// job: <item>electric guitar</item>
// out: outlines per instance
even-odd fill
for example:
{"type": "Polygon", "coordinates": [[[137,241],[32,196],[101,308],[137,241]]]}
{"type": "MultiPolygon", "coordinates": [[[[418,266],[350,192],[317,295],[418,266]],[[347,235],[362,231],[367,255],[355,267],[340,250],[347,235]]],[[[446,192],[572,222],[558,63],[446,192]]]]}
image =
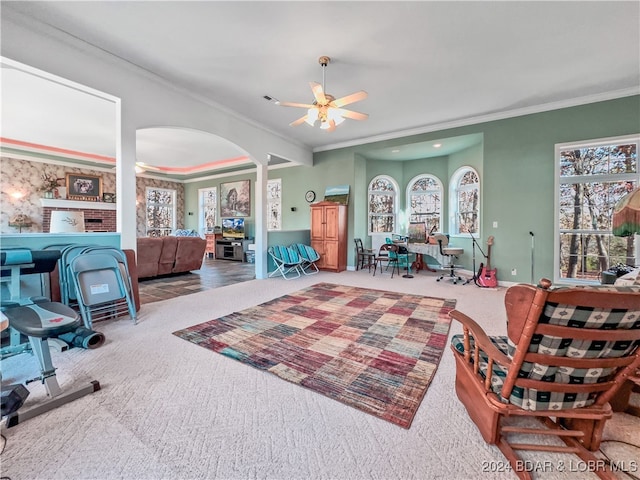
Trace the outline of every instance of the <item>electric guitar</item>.
{"type": "Polygon", "coordinates": [[[488,248],[486,259],[487,259],[487,264],[485,267],[483,263],[480,264],[480,268],[477,277],[477,282],[478,286],[489,288],[493,288],[497,286],[497,269],[491,269],[490,259],[491,253],[491,246],[493,245],[494,237],[490,236],[487,240],[487,244],[488,248]]]}

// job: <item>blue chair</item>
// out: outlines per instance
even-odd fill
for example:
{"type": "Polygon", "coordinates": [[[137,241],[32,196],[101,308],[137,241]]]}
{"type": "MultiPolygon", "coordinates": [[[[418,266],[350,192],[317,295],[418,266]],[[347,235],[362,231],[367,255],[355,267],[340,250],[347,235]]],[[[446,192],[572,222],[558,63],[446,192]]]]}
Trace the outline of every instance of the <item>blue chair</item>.
{"type": "Polygon", "coordinates": [[[80,255],[71,260],[70,269],[73,284],[77,295],[78,305],[86,328],[91,329],[93,321],[96,317],[103,318],[114,318],[120,316],[125,310],[136,324],[137,316],[134,304],[129,293],[118,262],[114,256],[108,253],[94,253],[80,255]]]}
{"type": "Polygon", "coordinates": [[[308,245],[299,243],[291,245],[291,247],[297,250],[302,260],[302,262],[300,266],[303,274],[308,275],[319,273],[319,269],[316,264],[317,261],[320,260],[320,256],[316,250],[312,247],[308,245]]]}
{"type": "Polygon", "coordinates": [[[272,277],[277,274],[282,275],[287,280],[300,277],[301,273],[301,266],[303,262],[297,250],[286,246],[277,245],[268,248],[268,252],[276,266],[276,270],[270,273],[268,277],[272,277]]]}

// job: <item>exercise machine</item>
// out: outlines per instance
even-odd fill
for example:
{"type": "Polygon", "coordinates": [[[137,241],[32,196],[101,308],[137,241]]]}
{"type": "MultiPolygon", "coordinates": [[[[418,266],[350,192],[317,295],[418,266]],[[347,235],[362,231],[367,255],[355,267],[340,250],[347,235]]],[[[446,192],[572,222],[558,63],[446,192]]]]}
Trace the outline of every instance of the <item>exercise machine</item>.
{"type": "Polygon", "coordinates": [[[89,383],[66,392],[61,389],[57,381],[50,351],[49,340],[65,335],[74,333],[83,323],[81,318],[75,310],[59,302],[51,302],[48,298],[41,296],[21,297],[21,276],[32,274],[47,274],[53,271],[61,253],[56,250],[35,250],[16,248],[0,250],[0,266],[2,283],[8,283],[8,294],[2,298],[0,309],[2,316],[0,320],[18,334],[27,337],[33,353],[39,362],[40,375],[26,383],[39,380],[44,384],[48,399],[25,410],[21,408],[29,393],[25,386],[21,385],[2,386],[2,416],[7,418],[6,424],[8,428],[100,389],[100,383],[94,380],[89,383]]]}

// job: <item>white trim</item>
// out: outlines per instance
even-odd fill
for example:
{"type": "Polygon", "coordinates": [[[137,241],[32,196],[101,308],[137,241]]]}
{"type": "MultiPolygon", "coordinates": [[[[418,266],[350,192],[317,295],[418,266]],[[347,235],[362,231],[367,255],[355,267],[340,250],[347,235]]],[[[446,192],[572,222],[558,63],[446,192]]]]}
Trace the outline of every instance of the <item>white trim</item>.
{"type": "Polygon", "coordinates": [[[56,199],[50,199],[40,198],[41,207],[60,208],[67,208],[89,210],[117,210],[117,204],[115,203],[98,202],[56,199]]]}
{"type": "Polygon", "coordinates": [[[511,110],[483,115],[472,116],[447,122],[443,122],[367,137],[317,147],[313,149],[313,153],[383,141],[454,128],[467,126],[544,112],[616,99],[640,94],[640,87],[629,88],[606,92],[570,99],[511,110]]]}

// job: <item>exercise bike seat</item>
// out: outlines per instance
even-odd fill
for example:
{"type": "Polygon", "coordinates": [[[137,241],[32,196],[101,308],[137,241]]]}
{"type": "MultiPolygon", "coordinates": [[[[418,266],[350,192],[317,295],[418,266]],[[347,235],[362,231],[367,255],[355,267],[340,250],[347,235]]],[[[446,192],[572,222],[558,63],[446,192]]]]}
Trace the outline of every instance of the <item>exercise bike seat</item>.
{"type": "Polygon", "coordinates": [[[10,326],[19,332],[30,337],[36,337],[45,339],[59,336],[76,330],[82,323],[80,315],[71,308],[58,302],[43,301],[30,305],[13,307],[4,309],[4,314],[8,317],[10,326]]]}

